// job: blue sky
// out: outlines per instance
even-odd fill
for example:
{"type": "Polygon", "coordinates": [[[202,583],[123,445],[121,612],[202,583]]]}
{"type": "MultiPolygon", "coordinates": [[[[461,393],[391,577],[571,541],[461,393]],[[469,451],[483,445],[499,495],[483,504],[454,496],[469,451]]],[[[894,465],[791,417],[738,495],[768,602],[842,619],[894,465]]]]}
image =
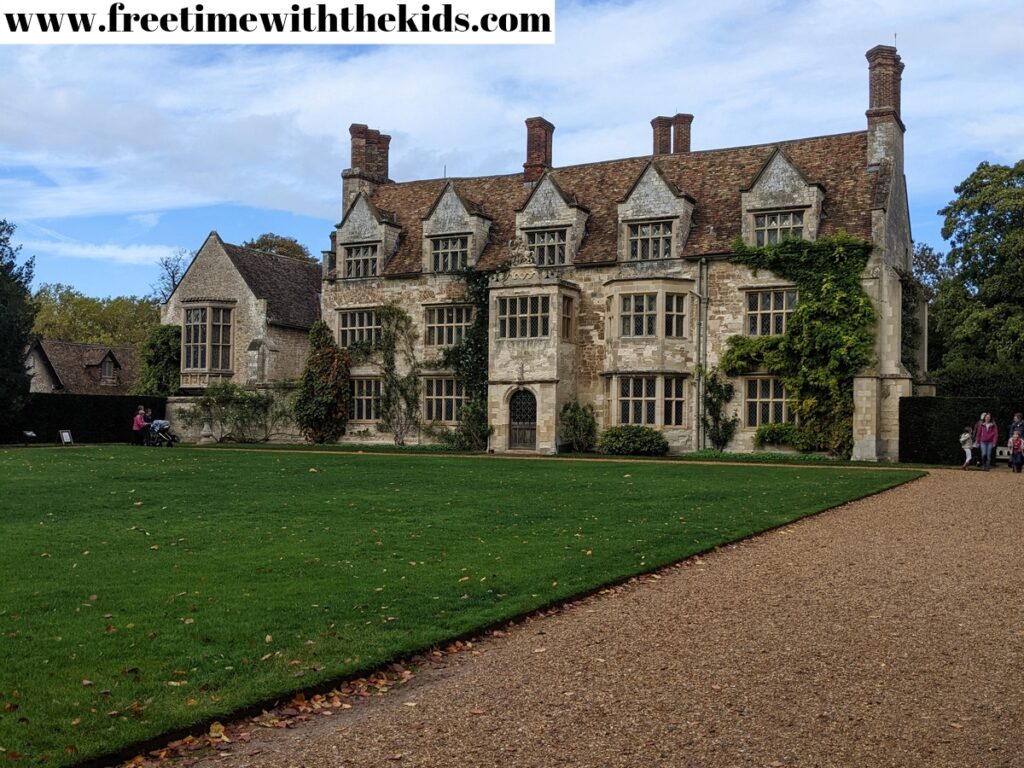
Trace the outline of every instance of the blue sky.
{"type": "Polygon", "coordinates": [[[905,64],[902,92],[913,237],[945,251],[938,210],[954,197],[953,188],[982,161],[1009,164],[1024,158],[1024,80],[1019,75],[1024,8],[1013,0],[985,2],[808,0],[699,3],[692,0],[639,0],[632,2],[558,2],[555,46],[234,47],[134,46],[0,47],[0,216],[18,225],[16,240],[36,261],[36,282],[64,282],[94,296],[145,294],[156,278],[155,259],[180,248],[197,249],[212,228],[233,243],[270,231],[297,238],[316,253],[327,247],[329,232],[340,216],[340,171],[349,165],[349,123],[365,123],[391,135],[391,177],[397,180],[518,172],[525,158],[525,118],[541,114],[554,124],[555,166],[650,154],[652,116],[693,112],[692,147],[701,150],[860,130],[866,125],[868,48],[895,40],[905,64]]]}

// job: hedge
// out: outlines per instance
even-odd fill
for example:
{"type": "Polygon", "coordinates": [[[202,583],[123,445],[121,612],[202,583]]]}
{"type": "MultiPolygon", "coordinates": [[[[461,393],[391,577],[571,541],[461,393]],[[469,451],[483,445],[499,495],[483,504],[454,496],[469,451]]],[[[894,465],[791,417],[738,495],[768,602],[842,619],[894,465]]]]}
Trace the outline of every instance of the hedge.
{"type": "Polygon", "coordinates": [[[147,396],[117,396],[32,393],[23,411],[11,424],[0,425],[0,444],[25,444],[24,431],[33,431],[37,437],[26,442],[47,444],[59,442],[59,430],[69,430],[75,443],[103,443],[132,442],[132,423],[138,404],[152,408],[154,419],[166,418],[166,398],[147,396]]]}
{"type": "Polygon", "coordinates": [[[958,441],[964,426],[973,428],[982,412],[990,412],[999,430],[999,445],[1005,445],[1008,438],[1007,429],[1015,412],[1024,412],[1024,405],[1021,401],[979,397],[905,397],[900,399],[900,435],[899,456],[900,462],[957,465],[963,462],[963,453],[958,441]]]}

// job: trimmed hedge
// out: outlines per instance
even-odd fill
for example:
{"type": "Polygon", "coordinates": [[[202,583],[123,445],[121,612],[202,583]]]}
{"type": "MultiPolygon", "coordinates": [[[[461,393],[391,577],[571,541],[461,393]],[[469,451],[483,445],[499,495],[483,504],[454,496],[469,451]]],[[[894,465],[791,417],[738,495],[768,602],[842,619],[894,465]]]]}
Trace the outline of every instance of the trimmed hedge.
{"type": "Polygon", "coordinates": [[[669,447],[668,441],[663,434],[651,428],[638,425],[625,425],[606,428],[601,434],[597,442],[597,451],[602,454],[640,456],[661,456],[667,454],[669,447]]]}
{"type": "Polygon", "coordinates": [[[959,437],[964,426],[973,427],[982,412],[990,412],[999,430],[999,445],[1005,445],[1008,439],[1007,429],[1015,412],[1024,412],[1024,403],[1016,400],[1002,400],[990,397],[905,397],[900,399],[900,435],[899,458],[901,462],[958,465],[963,462],[963,453],[959,444],[959,437]]]}
{"type": "Polygon", "coordinates": [[[166,398],[149,396],[115,396],[36,393],[30,395],[25,407],[13,423],[0,426],[0,444],[21,444],[26,442],[23,431],[33,431],[38,437],[27,442],[47,444],[58,442],[59,430],[70,430],[75,443],[126,443],[132,440],[132,423],[138,404],[152,408],[154,419],[166,418],[166,398]]]}

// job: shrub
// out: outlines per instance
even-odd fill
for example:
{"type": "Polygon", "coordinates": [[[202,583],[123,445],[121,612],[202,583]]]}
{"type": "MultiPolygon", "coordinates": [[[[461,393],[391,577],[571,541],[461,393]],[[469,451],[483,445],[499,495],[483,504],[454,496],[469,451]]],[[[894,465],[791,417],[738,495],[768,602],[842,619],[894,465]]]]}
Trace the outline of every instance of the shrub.
{"type": "Polygon", "coordinates": [[[732,383],[721,379],[718,368],[712,368],[708,373],[701,367],[698,372],[704,376],[704,386],[703,397],[704,411],[701,420],[705,433],[715,449],[721,451],[725,449],[733,437],[740,421],[738,416],[726,417],[724,413],[726,405],[733,399],[734,387],[732,383]]]}
{"type": "Polygon", "coordinates": [[[649,427],[634,425],[625,425],[616,427],[609,427],[602,432],[597,442],[597,451],[603,454],[618,455],[653,456],[661,456],[666,454],[669,449],[668,440],[659,432],[649,427]]]}
{"type": "Polygon", "coordinates": [[[329,327],[322,321],[317,321],[311,328],[309,336],[310,347],[306,363],[292,405],[295,422],[308,441],[316,443],[324,443],[333,441],[343,434],[348,421],[350,397],[349,364],[348,354],[335,343],[329,327]]]}
{"type": "Polygon", "coordinates": [[[454,429],[435,424],[424,424],[424,431],[446,448],[461,451],[481,451],[486,449],[488,438],[494,429],[488,425],[487,403],[481,399],[469,399],[458,411],[458,423],[454,429]]]}
{"type": "Polygon", "coordinates": [[[209,424],[216,442],[256,443],[269,441],[277,425],[287,414],[287,409],[280,407],[272,393],[252,391],[234,383],[218,383],[208,387],[191,407],[181,412],[181,418],[188,425],[209,424]]]}
{"type": "Polygon", "coordinates": [[[132,392],[136,394],[160,396],[169,396],[178,394],[180,390],[181,348],[181,327],[174,325],[157,325],[150,329],[146,340],[139,349],[140,370],[132,392]]]}
{"type": "Polygon", "coordinates": [[[597,438],[597,424],[594,409],[590,404],[583,406],[574,400],[564,404],[559,415],[562,441],[568,444],[571,450],[575,452],[588,452],[593,451],[597,438]]]}

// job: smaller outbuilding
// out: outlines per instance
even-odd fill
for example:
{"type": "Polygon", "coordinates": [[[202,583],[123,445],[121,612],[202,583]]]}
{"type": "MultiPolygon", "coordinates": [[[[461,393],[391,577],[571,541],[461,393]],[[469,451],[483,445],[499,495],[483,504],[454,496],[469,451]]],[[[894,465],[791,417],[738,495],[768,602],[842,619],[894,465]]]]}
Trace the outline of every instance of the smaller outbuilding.
{"type": "Polygon", "coordinates": [[[42,339],[32,344],[29,350],[27,366],[31,378],[30,391],[34,393],[54,393],[80,395],[128,395],[135,381],[137,370],[137,357],[135,349],[131,347],[75,343],[42,339]]]}

